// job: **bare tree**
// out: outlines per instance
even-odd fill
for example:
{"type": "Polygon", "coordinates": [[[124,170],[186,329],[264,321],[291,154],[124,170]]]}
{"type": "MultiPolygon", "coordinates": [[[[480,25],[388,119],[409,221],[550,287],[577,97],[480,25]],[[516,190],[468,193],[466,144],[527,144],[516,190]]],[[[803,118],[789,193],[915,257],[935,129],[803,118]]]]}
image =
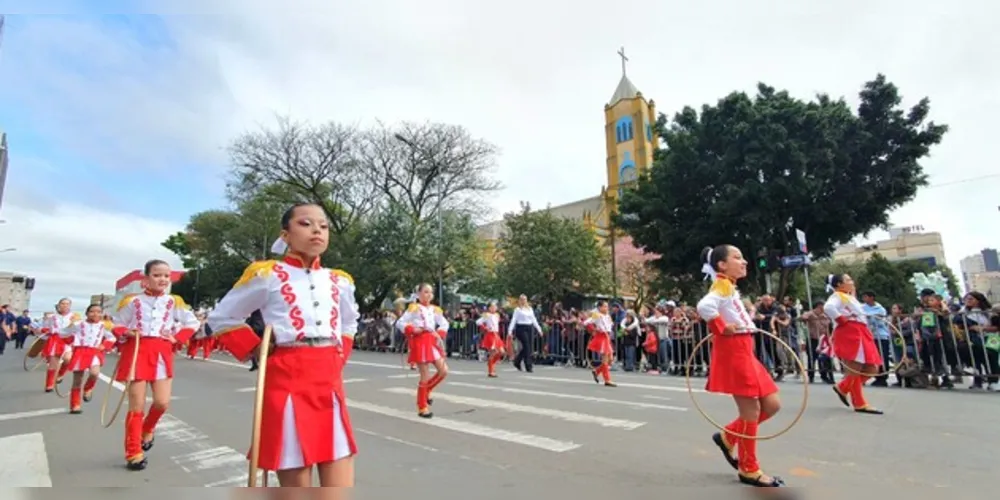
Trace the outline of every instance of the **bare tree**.
{"type": "Polygon", "coordinates": [[[358,130],[332,122],[316,126],[292,121],[280,116],[274,129],[262,128],[255,132],[247,132],[233,141],[229,148],[231,167],[228,189],[230,198],[237,201],[253,195],[268,186],[283,186],[293,196],[305,201],[316,203],[322,207],[331,221],[331,230],[341,235],[375,206],[378,190],[361,169],[358,156],[358,130]]]}
{"type": "Polygon", "coordinates": [[[439,209],[467,213],[481,209],[486,194],[499,190],[503,186],[491,177],[496,170],[498,150],[496,146],[484,140],[472,137],[463,126],[432,123],[403,123],[396,128],[380,123],[362,134],[358,156],[360,166],[372,185],[376,186],[387,202],[402,206],[416,220],[424,220],[439,209]]]}

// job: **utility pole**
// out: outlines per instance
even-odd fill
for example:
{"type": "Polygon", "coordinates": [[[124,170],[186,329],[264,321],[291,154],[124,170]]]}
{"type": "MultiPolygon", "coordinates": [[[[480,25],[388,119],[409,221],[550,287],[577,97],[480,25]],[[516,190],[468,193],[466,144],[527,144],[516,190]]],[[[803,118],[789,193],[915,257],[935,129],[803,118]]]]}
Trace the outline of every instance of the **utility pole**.
{"type": "Polygon", "coordinates": [[[437,177],[435,181],[437,189],[436,217],[437,225],[437,255],[438,281],[437,285],[438,303],[440,307],[444,308],[443,272],[444,268],[443,257],[443,247],[442,245],[443,233],[442,205],[444,190],[443,176],[441,174],[441,165],[431,159],[423,152],[410,140],[397,133],[394,138],[409,147],[415,152],[421,154],[422,160],[432,163],[434,167],[432,171],[437,177]]]}

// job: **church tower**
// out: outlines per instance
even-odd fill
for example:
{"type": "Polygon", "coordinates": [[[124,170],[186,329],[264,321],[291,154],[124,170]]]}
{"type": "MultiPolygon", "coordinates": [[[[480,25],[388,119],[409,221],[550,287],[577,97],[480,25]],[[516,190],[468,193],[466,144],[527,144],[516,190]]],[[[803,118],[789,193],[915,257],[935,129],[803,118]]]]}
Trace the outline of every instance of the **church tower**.
{"type": "Polygon", "coordinates": [[[616,210],[621,189],[637,179],[639,175],[648,171],[653,162],[653,153],[658,140],[653,129],[656,118],[654,101],[646,99],[627,76],[626,67],[628,60],[622,48],[618,53],[622,60],[622,76],[610,101],[605,107],[607,161],[607,186],[606,199],[610,210],[616,210]]]}

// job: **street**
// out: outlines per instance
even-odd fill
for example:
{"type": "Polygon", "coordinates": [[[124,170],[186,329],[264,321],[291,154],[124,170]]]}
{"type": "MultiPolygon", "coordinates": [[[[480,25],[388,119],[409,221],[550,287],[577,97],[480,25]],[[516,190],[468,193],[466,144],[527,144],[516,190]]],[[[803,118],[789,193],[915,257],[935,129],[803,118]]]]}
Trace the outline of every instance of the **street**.
{"type": "MultiPolygon", "coordinates": [[[[451,375],[434,394],[434,419],[417,418],[414,400],[416,373],[402,369],[399,355],[358,352],[351,358],[346,376],[349,405],[358,443],[356,498],[383,498],[379,491],[404,491],[419,498],[509,498],[511,494],[526,493],[534,497],[638,495],[665,495],[672,492],[743,491],[710,439],[713,429],[692,407],[682,378],[615,372],[617,389],[595,384],[586,370],[538,366],[534,374],[518,373],[509,363],[500,367],[500,379],[487,379],[484,364],[451,359],[451,375]]],[[[81,415],[67,415],[68,401],[42,392],[44,369],[29,373],[22,370],[22,351],[9,351],[0,358],[0,486],[113,487],[245,486],[255,375],[226,355],[207,361],[177,358],[172,407],[159,426],[146,471],[130,472],[123,468],[121,418],[108,430],[99,424],[101,402],[108,387],[102,382],[81,415]]],[[[789,434],[760,444],[759,454],[764,470],[818,496],[925,491],[929,488],[948,488],[949,500],[980,498],[995,485],[995,449],[1000,440],[998,394],[868,389],[869,400],[887,412],[883,417],[856,414],[841,405],[827,385],[812,385],[806,415],[789,434]]],[[[802,382],[787,380],[781,384],[785,408],[781,415],[761,427],[761,433],[778,431],[794,417],[802,400],[802,382]]],[[[723,424],[735,414],[728,398],[699,392],[701,405],[723,424]]],[[[114,389],[111,400],[116,403],[120,393],[114,389]]]]}

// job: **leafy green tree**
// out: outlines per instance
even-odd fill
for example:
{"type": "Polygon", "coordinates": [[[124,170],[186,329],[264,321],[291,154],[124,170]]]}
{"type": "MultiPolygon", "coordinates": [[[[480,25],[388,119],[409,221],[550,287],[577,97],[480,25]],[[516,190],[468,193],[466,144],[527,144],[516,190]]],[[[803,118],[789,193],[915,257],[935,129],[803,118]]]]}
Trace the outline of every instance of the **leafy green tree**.
{"type": "Polygon", "coordinates": [[[551,303],[571,292],[607,293],[610,289],[610,272],[607,266],[608,258],[606,250],[599,244],[593,232],[582,226],[579,222],[555,216],[546,210],[533,212],[527,204],[522,204],[521,212],[505,214],[504,219],[506,229],[496,245],[500,261],[495,270],[503,293],[509,296],[526,295],[536,302],[551,303]]]}
{"type": "MultiPolygon", "coordinates": [[[[900,107],[901,98],[896,87],[880,75],[863,86],[856,115],[844,100],[821,95],[807,102],[761,83],[754,97],[737,91],[698,111],[687,106],[670,121],[661,116],[656,126],[667,147],[657,151],[653,168],[634,188],[624,193],[616,223],[631,235],[645,250],[662,255],[655,263],[664,274],[691,281],[700,279],[698,258],[701,248],[726,242],[738,246],[751,261],[761,247],[791,253],[795,247],[795,227],[807,232],[811,254],[819,258],[829,255],[836,245],[888,223],[888,213],[911,200],[927,179],[919,162],[942,138],[948,127],[927,121],[931,106],[925,98],[908,110],[900,107]]],[[[777,294],[783,293],[788,283],[789,270],[781,273],[777,294]]],[[[750,289],[759,286],[761,275],[751,266],[750,289]]]]}
{"type": "MultiPolygon", "coordinates": [[[[918,260],[890,261],[878,253],[874,253],[867,261],[847,263],[822,260],[813,265],[810,271],[812,297],[814,301],[825,300],[828,294],[825,290],[825,279],[830,274],[849,274],[855,279],[859,295],[865,291],[871,291],[875,293],[878,301],[887,308],[897,303],[909,308],[916,306],[919,302],[913,286],[909,281],[913,274],[919,272],[927,274],[940,270],[948,279],[948,287],[952,296],[959,296],[957,283],[950,269],[946,266],[932,266],[926,262],[918,260]]],[[[792,277],[787,294],[803,300],[806,298],[803,272],[798,272],[792,277]]]]}
{"type": "MultiPolygon", "coordinates": [[[[246,133],[234,140],[229,149],[231,160],[229,194],[240,214],[258,213],[238,235],[240,248],[255,240],[264,228],[275,227],[262,221],[277,221],[277,216],[269,208],[276,199],[282,208],[294,201],[305,201],[322,206],[331,222],[331,245],[323,260],[328,265],[343,268],[355,276],[362,310],[379,307],[386,298],[398,293],[406,294],[419,281],[437,282],[439,274],[443,274],[446,287],[454,288],[479,276],[484,268],[471,221],[485,195],[500,187],[491,177],[496,165],[496,148],[488,142],[472,137],[463,127],[434,123],[391,126],[380,124],[366,131],[332,122],[316,125],[279,118],[277,125],[246,133]]],[[[274,236],[264,231],[269,245],[274,236]]]]}

